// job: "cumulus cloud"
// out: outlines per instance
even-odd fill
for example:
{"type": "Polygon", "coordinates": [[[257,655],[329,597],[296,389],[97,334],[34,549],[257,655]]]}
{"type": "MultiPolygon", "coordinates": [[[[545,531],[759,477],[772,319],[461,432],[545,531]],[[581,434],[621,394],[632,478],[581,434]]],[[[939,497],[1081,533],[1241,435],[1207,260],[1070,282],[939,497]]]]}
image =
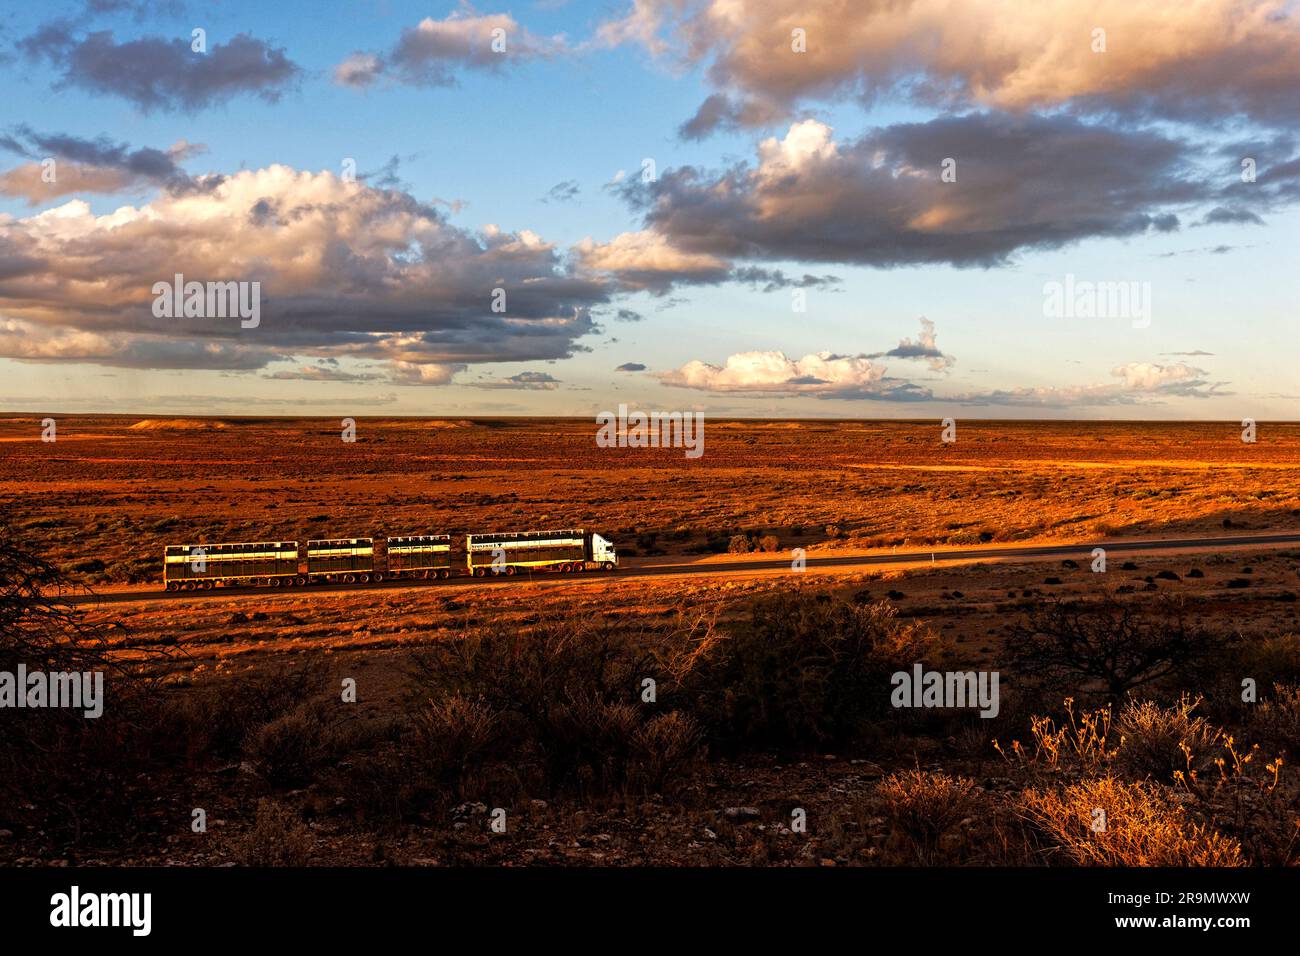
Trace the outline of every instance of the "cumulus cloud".
{"type": "Polygon", "coordinates": [[[34,205],[71,194],[90,193],[107,194],[159,186],[176,191],[198,187],[197,183],[178,164],[203,151],[203,147],[180,141],[165,150],[145,147],[134,149],[103,136],[93,140],[62,133],[39,133],[23,124],[0,137],[0,147],[32,160],[0,173],[0,194],[19,197],[34,205]],[[44,163],[51,158],[54,162],[50,168],[44,163]]]}
{"type": "Polygon", "coordinates": [[[584,347],[577,340],[596,329],[590,309],[607,304],[616,290],[611,283],[571,271],[558,249],[530,231],[508,232],[489,226],[476,233],[450,225],[437,209],[404,193],[278,165],[227,176],[209,189],[162,193],[151,202],[96,216],[84,201],[74,200],[25,218],[0,216],[0,356],[36,361],[75,361],[128,367],[259,369],[274,361],[353,358],[386,363],[394,380],[414,384],[444,384],[469,364],[560,359],[584,347]],[[262,317],[257,328],[241,329],[238,320],[217,318],[161,318],[153,315],[153,284],[171,281],[178,272],[188,281],[259,281],[262,317]],[[494,289],[504,290],[503,311],[493,311],[494,289]]]}
{"type": "Polygon", "coordinates": [[[1063,116],[1019,118],[1000,114],[972,114],[878,128],[848,142],[835,141],[830,127],[813,119],[793,124],[783,138],[767,138],[758,145],[756,161],[713,173],[688,166],[666,172],[652,183],[630,182],[620,187],[623,197],[644,214],[644,229],[588,251],[593,261],[603,251],[624,271],[637,259],[663,260],[661,275],[691,263],[703,274],[722,272],[723,262],[735,258],[856,263],[883,267],[932,263],[986,267],[1004,264],[1018,251],[1058,247],[1087,238],[1131,236],[1152,230],[1169,231],[1178,227],[1177,209],[1205,200],[1214,190],[1198,181],[1178,142],[1152,132],[1121,132],[1063,116]],[[956,182],[942,182],[942,160],[956,157],[956,182]]]}
{"type": "Polygon", "coordinates": [[[477,15],[467,9],[452,13],[442,20],[427,17],[414,27],[404,28],[392,49],[382,53],[358,51],[350,55],[335,68],[334,76],[336,83],[356,88],[367,87],[382,79],[415,86],[449,86],[455,84],[457,70],[497,71],[506,64],[553,56],[568,48],[563,37],[541,37],[524,30],[510,14],[477,15]]]}
{"type": "Polygon", "coordinates": [[[969,405],[995,405],[1054,408],[1125,405],[1159,404],[1170,398],[1206,399],[1234,394],[1223,389],[1227,382],[1209,382],[1207,371],[1184,363],[1165,365],[1148,362],[1133,362],[1113,368],[1110,375],[1117,381],[1081,386],[1041,387],[998,390],[985,393],[952,396],[950,400],[969,405]]]}
{"type": "Polygon", "coordinates": [[[918,401],[930,398],[929,391],[910,383],[887,377],[886,368],[864,355],[848,356],[825,352],[806,355],[800,359],[789,358],[782,351],[751,351],[730,355],[721,366],[694,360],[675,370],[659,374],[658,378],[664,385],[714,392],[789,396],[808,395],[823,399],[870,399],[886,401],[918,401]]]}
{"type": "Polygon", "coordinates": [[[673,284],[682,282],[715,283],[725,280],[731,269],[729,262],[710,253],[684,251],[662,235],[652,232],[624,232],[608,242],[598,243],[588,237],[574,246],[575,258],[583,270],[616,278],[623,286],[631,290],[647,290],[660,294],[669,290],[673,284]]]}
{"type": "Polygon", "coordinates": [[[1064,105],[1079,111],[1122,111],[1220,123],[1241,116],[1282,126],[1300,118],[1300,20],[1289,0],[1202,0],[1172,8],[1165,0],[1102,0],[1084,5],[1072,0],[962,0],[811,0],[794,6],[782,0],[637,0],[630,12],[603,25],[597,35],[606,43],[637,42],[658,55],[675,56],[687,66],[702,66],[721,93],[709,99],[682,132],[693,136],[727,125],[766,125],[808,102],[853,97],[865,102],[899,92],[921,103],[949,108],[975,106],[1009,111],[1050,110],[1064,105]],[[793,51],[794,30],[804,30],[806,53],[793,51]],[[1094,52],[1094,30],[1105,29],[1105,52],[1094,52]]]}
{"type": "Polygon", "coordinates": [[[541,390],[548,391],[556,390],[560,381],[546,373],[527,371],[506,378],[469,383],[474,387],[488,389],[504,389],[537,391],[541,390]]]}
{"type": "Polygon", "coordinates": [[[57,20],[19,42],[19,46],[31,60],[47,60],[63,73],[58,85],[124,98],[146,112],[157,110],[196,111],[245,93],[273,103],[296,85],[303,71],[280,49],[246,33],[236,35],[226,43],[210,42],[206,53],[195,53],[188,38],[145,37],[118,43],[111,31],[97,31],[78,39],[69,23],[57,20]]]}
{"type": "Polygon", "coordinates": [[[920,317],[921,333],[916,341],[906,337],[902,338],[898,346],[885,352],[869,356],[873,358],[897,358],[925,360],[933,371],[946,371],[956,363],[955,358],[942,352],[938,347],[934,321],[924,317],[920,317]]]}

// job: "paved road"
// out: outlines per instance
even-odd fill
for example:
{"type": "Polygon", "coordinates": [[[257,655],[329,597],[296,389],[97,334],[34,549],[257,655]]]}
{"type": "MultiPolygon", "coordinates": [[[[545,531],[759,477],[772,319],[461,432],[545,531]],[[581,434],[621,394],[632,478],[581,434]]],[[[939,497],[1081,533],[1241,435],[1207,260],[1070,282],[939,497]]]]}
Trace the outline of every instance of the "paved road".
{"type": "MultiPolygon", "coordinates": [[[[494,586],[509,582],[588,583],[645,576],[731,574],[764,571],[791,570],[790,558],[770,560],[648,565],[622,568],[618,571],[560,575],[552,573],[496,578],[454,578],[439,582],[395,581],[361,585],[321,585],[302,588],[278,589],[267,588],[181,592],[131,590],[73,596],[72,604],[113,604],[152,601],[194,601],[238,598],[242,595],[256,595],[259,599],[275,596],[294,598],[359,590],[397,590],[494,586]]],[[[1079,558],[1090,562],[1093,548],[1103,547],[1109,555],[1185,550],[1192,551],[1225,548],[1271,548],[1300,544],[1300,533],[1200,537],[1202,538],[1101,541],[1055,545],[1038,545],[902,551],[864,555],[829,555],[806,558],[807,569],[853,568],[934,562],[972,562],[996,559],[1024,559],[1079,558]]]]}

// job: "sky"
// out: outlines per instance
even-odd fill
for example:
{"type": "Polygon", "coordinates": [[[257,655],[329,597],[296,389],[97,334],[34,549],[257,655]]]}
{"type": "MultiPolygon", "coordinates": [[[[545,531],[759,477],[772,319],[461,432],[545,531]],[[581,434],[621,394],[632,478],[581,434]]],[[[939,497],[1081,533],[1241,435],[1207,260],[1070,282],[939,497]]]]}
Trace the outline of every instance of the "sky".
{"type": "Polygon", "coordinates": [[[962,0],[622,0],[456,3],[59,0],[5,7],[0,25],[0,410],[188,415],[590,415],[619,406],[723,416],[868,418],[1297,419],[1296,331],[1300,281],[1300,11],[1283,0],[962,0]],[[226,282],[244,296],[245,314],[215,307],[226,282]],[[176,311],[176,276],[200,294],[176,311]]]}

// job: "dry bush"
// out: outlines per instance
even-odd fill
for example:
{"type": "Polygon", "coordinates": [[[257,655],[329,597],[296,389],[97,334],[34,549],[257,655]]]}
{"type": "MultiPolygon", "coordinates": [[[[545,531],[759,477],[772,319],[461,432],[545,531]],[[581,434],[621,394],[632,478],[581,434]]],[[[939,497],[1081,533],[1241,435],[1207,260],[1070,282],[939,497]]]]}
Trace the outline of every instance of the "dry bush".
{"type": "Polygon", "coordinates": [[[637,790],[662,793],[669,792],[691,776],[691,771],[702,754],[702,738],[699,726],[691,716],[678,712],[669,712],[655,717],[637,727],[632,736],[632,763],[630,777],[637,790]]]}
{"type": "Polygon", "coordinates": [[[1283,634],[1258,639],[1242,640],[1229,645],[1223,654],[1202,660],[1185,675],[1182,685],[1195,688],[1204,696],[1203,713],[1222,724],[1235,724],[1249,721],[1256,705],[1242,701],[1243,678],[1251,678],[1260,690],[1278,685],[1300,683],[1300,634],[1283,634]]]}
{"type": "Polygon", "coordinates": [[[1017,672],[1057,687],[1094,689],[1117,702],[1136,689],[1187,676],[1200,666],[1219,657],[1234,643],[1234,639],[1194,626],[1181,602],[1168,596],[1139,604],[1122,602],[1109,593],[1096,601],[1055,601],[1031,613],[1015,627],[1006,647],[1017,672]]]}
{"type": "Polygon", "coordinates": [[[1153,701],[1131,701],[1122,708],[1115,726],[1121,736],[1117,762],[1126,772],[1141,777],[1150,777],[1161,783],[1170,783],[1177,772],[1203,768],[1212,763],[1217,751],[1222,732],[1203,717],[1192,715],[1200,699],[1192,701],[1185,694],[1175,706],[1163,706],[1153,701]]]}
{"type": "Polygon", "coordinates": [[[1005,750],[996,738],[991,745],[1011,764],[1021,769],[1055,771],[1064,769],[1079,770],[1095,770],[1108,764],[1115,758],[1118,751],[1111,738],[1111,710],[1108,705],[1094,710],[1075,712],[1073,698],[1066,698],[1064,702],[1065,717],[1059,722],[1050,716],[1034,715],[1030,719],[1031,747],[1026,747],[1016,738],[1005,750]]]}
{"type": "Polygon", "coordinates": [[[724,630],[711,628],[669,664],[680,680],[685,706],[698,718],[711,742],[730,749],[777,747],[803,749],[858,739],[870,726],[890,712],[890,675],[917,662],[934,661],[944,645],[933,631],[919,625],[899,622],[894,609],[885,604],[859,605],[805,591],[765,597],[755,604],[750,617],[724,630]]]}
{"type": "Polygon", "coordinates": [[[1249,852],[1250,858],[1258,866],[1288,866],[1300,864],[1300,796],[1293,782],[1283,776],[1283,759],[1264,760],[1258,745],[1240,746],[1230,734],[1220,738],[1221,755],[1213,761],[1213,768],[1203,774],[1195,770],[1175,772],[1176,781],[1192,800],[1196,811],[1215,828],[1236,838],[1249,852]]]}
{"type": "MultiPolygon", "coordinates": [[[[641,702],[641,681],[656,672],[656,664],[635,635],[620,634],[601,621],[581,617],[542,620],[529,632],[496,624],[452,642],[439,645],[417,656],[417,682],[432,699],[460,699],[454,714],[461,723],[443,724],[440,733],[462,737],[458,744],[448,739],[446,747],[468,747],[485,758],[505,762],[522,773],[533,771],[535,785],[550,793],[566,787],[592,793],[609,793],[662,780],[665,770],[646,772],[640,765],[648,745],[667,743],[668,726],[652,733],[649,724],[671,708],[641,702]],[[491,714],[491,738],[483,738],[486,714],[491,714]]],[[[676,767],[690,762],[668,749],[649,762],[669,760],[676,767]]],[[[691,737],[683,734],[676,743],[683,746],[691,737]]]]}
{"type": "Polygon", "coordinates": [[[232,849],[237,862],[244,866],[259,867],[281,866],[286,867],[302,866],[306,864],[314,844],[313,835],[294,810],[287,806],[264,799],[258,802],[255,820],[252,827],[234,841],[232,849]]]}
{"type": "Polygon", "coordinates": [[[319,701],[310,701],[251,730],[246,740],[244,751],[266,781],[274,787],[293,787],[310,783],[331,759],[346,751],[355,741],[336,707],[319,701]]]}
{"type": "Polygon", "coordinates": [[[741,554],[750,553],[753,549],[753,543],[748,535],[744,534],[732,535],[728,543],[728,552],[734,554],[741,554]]]}
{"type": "Polygon", "coordinates": [[[1300,683],[1274,685],[1271,696],[1259,704],[1252,727],[1255,734],[1275,747],[1282,749],[1291,757],[1300,757],[1300,683]]]}
{"type": "Polygon", "coordinates": [[[464,777],[490,757],[499,755],[498,748],[504,739],[501,715],[489,704],[456,694],[440,700],[431,700],[415,716],[413,722],[414,751],[421,766],[446,785],[458,786],[464,777]]]}
{"type": "Polygon", "coordinates": [[[5,710],[0,738],[0,828],[22,833],[25,847],[114,838],[138,816],[138,807],[156,791],[156,773],[174,753],[174,741],[159,710],[156,683],[145,667],[170,655],[170,651],[145,644],[116,624],[90,625],[66,597],[80,590],[56,567],[38,556],[38,543],[0,517],[0,670],[13,673],[21,663],[31,672],[100,673],[103,681],[102,715],[87,719],[82,709],[29,708],[5,710]]]}
{"type": "Polygon", "coordinates": [[[323,670],[318,664],[309,663],[296,666],[283,666],[229,676],[217,684],[191,689],[171,704],[170,723],[187,743],[192,755],[212,754],[226,758],[238,755],[252,734],[262,727],[301,707],[318,694],[325,685],[323,670]]]}
{"type": "Polygon", "coordinates": [[[941,773],[914,770],[891,775],[878,784],[878,793],[883,798],[892,829],[891,839],[909,846],[916,861],[922,865],[933,865],[953,861],[943,846],[944,840],[957,830],[963,820],[977,812],[978,800],[973,781],[941,773]]]}
{"type": "Polygon", "coordinates": [[[1172,800],[1168,789],[1145,782],[1126,782],[1107,776],[1084,779],[1060,788],[1032,789],[1022,792],[1018,806],[1038,840],[1042,859],[1052,864],[1114,866],[1242,866],[1245,862],[1239,842],[1191,820],[1184,808],[1172,800]],[[1104,826],[1098,813],[1104,811],[1104,826]]]}

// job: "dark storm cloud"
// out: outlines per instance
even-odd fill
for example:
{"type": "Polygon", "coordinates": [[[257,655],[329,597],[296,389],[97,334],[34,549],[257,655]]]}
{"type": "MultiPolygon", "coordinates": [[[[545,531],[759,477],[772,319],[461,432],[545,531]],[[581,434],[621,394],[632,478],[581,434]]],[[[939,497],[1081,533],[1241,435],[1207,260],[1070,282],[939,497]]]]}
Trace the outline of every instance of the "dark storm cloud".
{"type": "MultiPolygon", "coordinates": [[[[309,173],[278,166],[213,178],[211,187],[178,193],[165,190],[144,207],[125,206],[100,218],[85,204],[67,204],[56,217],[0,219],[0,356],[30,362],[86,362],[108,366],[252,370],[280,361],[352,360],[381,364],[395,384],[445,385],[469,364],[560,359],[587,349],[577,340],[596,331],[591,309],[606,306],[620,290],[614,282],[569,271],[562,252],[530,232],[466,231],[447,222],[435,208],[401,192],[347,182],[331,173],[309,173]],[[176,272],[189,281],[260,282],[260,323],[253,329],[219,317],[168,317],[155,311],[155,283],[171,284],[176,272]]],[[[530,373],[514,387],[547,387],[530,373]]],[[[337,378],[314,370],[281,377],[337,378]]]]}
{"type": "Polygon", "coordinates": [[[209,37],[206,54],[192,51],[190,38],[150,36],[118,43],[111,31],[97,31],[78,38],[69,22],[56,20],[19,42],[20,49],[32,60],[47,60],[62,73],[58,86],[78,88],[93,93],[118,96],[146,111],[161,110],[195,111],[242,94],[252,94],[273,103],[296,84],[303,71],[282,50],[243,32],[223,44],[209,37]]]}
{"type": "Polygon", "coordinates": [[[1213,190],[1199,180],[1184,157],[1184,144],[1148,131],[1127,132],[1086,124],[1069,117],[1015,117],[998,114],[975,114],[879,128],[842,145],[832,141],[829,128],[812,120],[794,125],[784,139],[760,143],[758,161],[711,173],[689,166],[667,172],[653,183],[628,182],[620,191],[645,217],[645,227],[684,253],[729,258],[851,263],[883,267],[932,263],[987,267],[1005,264],[1016,252],[1059,247],[1088,238],[1121,237],[1178,228],[1178,210],[1209,198],[1213,190]],[[942,162],[955,159],[956,182],[941,181],[942,162]]]}
{"type": "Polygon", "coordinates": [[[179,162],[203,150],[201,146],[179,143],[167,150],[146,147],[133,149],[106,136],[90,139],[62,133],[40,133],[20,124],[0,137],[0,147],[34,162],[0,173],[0,193],[21,196],[34,203],[77,192],[109,192],[151,186],[183,191],[198,188],[198,184],[180,167],[179,162]],[[41,161],[53,157],[57,174],[53,182],[45,182],[41,161]]]}

